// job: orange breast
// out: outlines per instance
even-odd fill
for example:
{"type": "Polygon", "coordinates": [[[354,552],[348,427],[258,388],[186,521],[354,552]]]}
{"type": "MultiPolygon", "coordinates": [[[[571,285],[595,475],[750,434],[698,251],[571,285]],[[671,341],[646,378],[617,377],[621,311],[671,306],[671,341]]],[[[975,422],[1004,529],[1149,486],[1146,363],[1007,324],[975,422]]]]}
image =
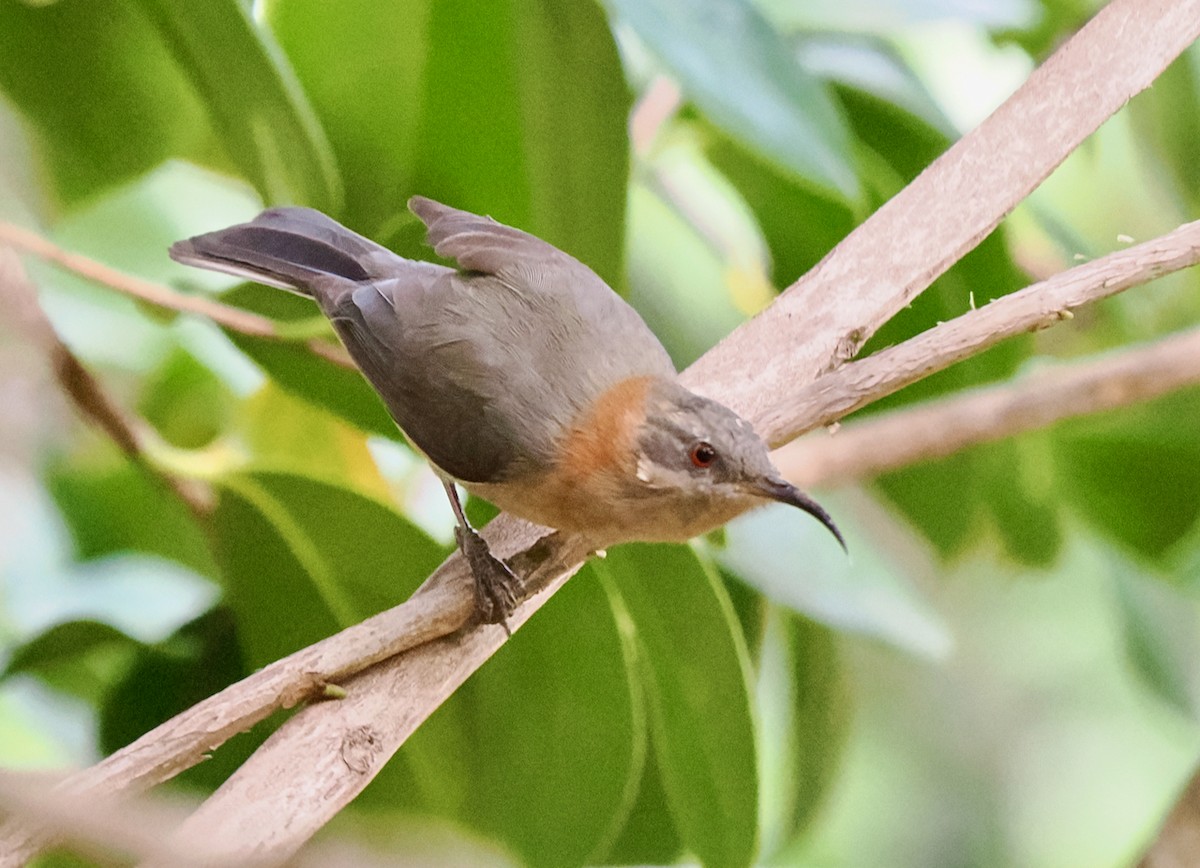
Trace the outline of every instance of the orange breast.
{"type": "Polygon", "coordinates": [[[589,410],[576,419],[560,443],[557,460],[550,472],[500,484],[472,485],[471,489],[503,509],[538,523],[559,529],[609,534],[619,529],[623,538],[638,520],[631,512],[629,502],[637,483],[636,439],[646,414],[646,397],[655,378],[647,376],[627,379],[617,384],[601,395],[589,410]]]}
{"type": "Polygon", "coordinates": [[[644,376],[623,380],[602,394],[588,411],[575,421],[560,447],[557,472],[565,483],[583,484],[596,475],[608,475],[615,472],[633,474],[636,469],[635,449],[637,433],[645,418],[647,393],[653,381],[652,377],[644,376]]]}

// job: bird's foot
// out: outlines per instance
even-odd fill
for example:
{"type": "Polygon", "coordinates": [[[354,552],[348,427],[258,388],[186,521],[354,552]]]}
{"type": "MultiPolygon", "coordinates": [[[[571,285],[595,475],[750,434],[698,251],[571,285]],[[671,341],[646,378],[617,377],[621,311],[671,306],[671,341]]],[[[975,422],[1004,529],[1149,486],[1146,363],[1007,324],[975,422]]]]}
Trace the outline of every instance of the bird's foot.
{"type": "Polygon", "coordinates": [[[491,553],[485,540],[475,531],[460,527],[455,529],[457,542],[467,561],[473,574],[477,617],[480,623],[501,624],[507,635],[512,636],[506,620],[524,597],[524,586],[522,581],[506,564],[491,553]]]}

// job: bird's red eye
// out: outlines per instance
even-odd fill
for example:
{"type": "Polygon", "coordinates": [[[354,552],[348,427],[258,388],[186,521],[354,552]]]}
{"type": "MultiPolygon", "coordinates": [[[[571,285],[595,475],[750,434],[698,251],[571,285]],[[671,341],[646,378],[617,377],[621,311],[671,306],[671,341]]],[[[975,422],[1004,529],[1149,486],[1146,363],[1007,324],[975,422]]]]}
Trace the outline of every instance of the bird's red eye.
{"type": "Polygon", "coordinates": [[[693,446],[690,451],[689,457],[693,465],[698,468],[706,468],[712,465],[716,459],[717,453],[710,443],[701,441],[693,446]]]}

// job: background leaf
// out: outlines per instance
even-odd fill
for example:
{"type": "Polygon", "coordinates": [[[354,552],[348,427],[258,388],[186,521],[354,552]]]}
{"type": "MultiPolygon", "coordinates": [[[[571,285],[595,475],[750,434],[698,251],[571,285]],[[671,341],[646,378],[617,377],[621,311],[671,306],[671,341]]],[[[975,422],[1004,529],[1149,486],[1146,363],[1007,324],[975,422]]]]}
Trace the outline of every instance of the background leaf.
{"type": "Polygon", "coordinates": [[[206,128],[203,106],[139,5],[112,0],[32,4],[17,0],[0,2],[0,30],[6,34],[6,49],[0,56],[0,85],[37,136],[41,160],[56,196],[71,206],[146,171],[165,158],[177,155],[205,161],[215,144],[206,128]]]}
{"type": "Polygon", "coordinates": [[[265,202],[276,204],[301,204],[336,212],[341,205],[341,184],[323,130],[271,35],[254,24],[245,5],[237,0],[215,0],[203,4],[182,6],[160,0],[138,0],[138,8],[154,23],[162,40],[203,101],[209,118],[219,131],[221,143],[240,172],[253,183],[265,202]]]}
{"type": "Polygon", "coordinates": [[[820,84],[809,77],[755,6],[735,0],[708,0],[687,3],[677,0],[609,0],[615,16],[628,25],[678,78],[686,95],[728,133],[738,137],[761,154],[819,189],[854,202],[860,196],[853,166],[846,159],[849,143],[844,121],[820,84]]]}
{"type": "Polygon", "coordinates": [[[261,666],[405,599],[441,561],[446,552],[391,509],[349,490],[288,473],[251,472],[225,478],[214,518],[216,547],[226,583],[226,597],[238,620],[238,631],[249,666],[261,666]]]}
{"type": "Polygon", "coordinates": [[[494,658],[429,719],[401,750],[398,760],[364,792],[362,799],[378,807],[402,804],[448,816],[505,842],[531,865],[584,865],[608,849],[630,810],[645,757],[646,726],[636,652],[620,600],[604,578],[585,567],[494,658]]]}
{"type": "Polygon", "coordinates": [[[99,559],[107,555],[133,550],[169,558],[203,575],[216,577],[217,569],[201,529],[182,504],[156,480],[106,450],[99,455],[80,456],[70,461],[55,462],[47,468],[46,481],[50,492],[70,531],[77,557],[81,560],[99,559]]]}
{"type": "Polygon", "coordinates": [[[631,545],[612,550],[599,569],[607,571],[626,602],[643,654],[642,673],[647,689],[654,746],[668,803],[685,848],[707,865],[750,865],[757,847],[756,735],[749,694],[749,657],[729,599],[713,573],[685,546],[631,545]]]}
{"type": "Polygon", "coordinates": [[[739,518],[726,528],[723,546],[713,548],[713,555],[724,567],[772,601],[840,631],[873,636],[917,654],[935,658],[948,654],[953,642],[946,624],[913,585],[913,578],[898,566],[891,552],[874,548],[870,537],[857,534],[854,516],[842,514],[833,507],[853,554],[848,558],[823,529],[790,507],[766,507],[739,518]]]}

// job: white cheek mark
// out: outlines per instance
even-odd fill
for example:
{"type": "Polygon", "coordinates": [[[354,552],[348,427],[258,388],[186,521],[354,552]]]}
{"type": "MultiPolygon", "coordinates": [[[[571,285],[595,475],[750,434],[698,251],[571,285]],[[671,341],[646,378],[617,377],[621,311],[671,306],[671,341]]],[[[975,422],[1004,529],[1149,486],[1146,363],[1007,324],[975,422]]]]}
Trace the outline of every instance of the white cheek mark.
{"type": "Polygon", "coordinates": [[[637,479],[644,483],[650,483],[652,478],[651,474],[643,458],[639,460],[636,471],[636,475],[637,479]]]}

